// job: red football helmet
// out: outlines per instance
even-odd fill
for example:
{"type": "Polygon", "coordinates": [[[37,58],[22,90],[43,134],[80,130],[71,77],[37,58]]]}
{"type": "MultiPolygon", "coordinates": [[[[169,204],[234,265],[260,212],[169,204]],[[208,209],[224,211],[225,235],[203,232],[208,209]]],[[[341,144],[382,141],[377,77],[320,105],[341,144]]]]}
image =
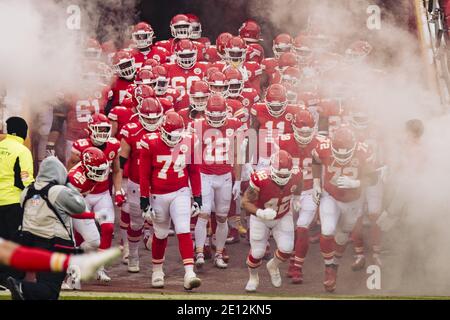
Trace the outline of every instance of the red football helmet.
{"type": "Polygon", "coordinates": [[[211,73],[207,79],[207,80],[211,93],[218,93],[224,96],[226,96],[228,91],[228,83],[226,77],[222,72],[218,71],[211,73]]]}
{"type": "Polygon", "coordinates": [[[331,140],[331,144],[332,154],[334,158],[338,164],[343,165],[347,164],[352,158],[357,144],[354,132],[347,126],[343,125],[338,128],[332,133],[331,140]]]}
{"type": "Polygon", "coordinates": [[[296,86],[298,85],[301,78],[301,72],[298,68],[288,66],[283,72],[281,76],[281,82],[284,84],[288,83],[294,86],[296,86]]]}
{"type": "Polygon", "coordinates": [[[282,72],[288,67],[296,67],[298,66],[297,62],[297,58],[295,54],[292,52],[286,52],[281,54],[279,59],[278,62],[278,67],[276,68],[282,72]]]}
{"type": "Polygon", "coordinates": [[[133,27],[132,36],[132,38],[135,43],[137,48],[140,49],[144,49],[149,47],[152,45],[154,37],[154,32],[150,24],[149,24],[145,22],[140,22],[133,27]]]}
{"type": "Polygon", "coordinates": [[[176,57],[176,61],[179,66],[184,69],[189,69],[193,67],[197,61],[197,48],[191,40],[187,39],[184,39],[177,42],[175,46],[174,50],[176,57]]]}
{"type": "Polygon", "coordinates": [[[243,77],[241,73],[238,69],[232,68],[227,68],[224,72],[224,74],[228,83],[228,92],[227,96],[230,97],[239,97],[241,94],[244,87],[244,82],[243,77]]]}
{"type": "Polygon", "coordinates": [[[305,35],[301,34],[294,38],[293,49],[297,57],[298,63],[301,65],[306,65],[312,62],[313,56],[313,52],[311,48],[309,47],[308,43],[307,38],[305,35]]]}
{"type": "Polygon", "coordinates": [[[284,86],[280,84],[273,84],[268,87],[265,99],[266,104],[268,111],[272,116],[277,117],[281,116],[284,112],[286,108],[287,104],[287,95],[286,90],[284,86]]]}
{"type": "Polygon", "coordinates": [[[152,71],[153,76],[152,85],[155,91],[156,96],[157,95],[164,95],[167,91],[169,87],[169,81],[167,69],[162,65],[158,65],[153,68],[152,71]]]}
{"type": "Polygon", "coordinates": [[[156,60],[152,58],[150,58],[146,60],[141,67],[141,70],[145,69],[151,71],[156,66],[161,64],[156,60]]]}
{"type": "Polygon", "coordinates": [[[284,150],[280,150],[272,155],[270,160],[271,176],[272,180],[278,185],[283,186],[287,184],[291,178],[292,174],[293,165],[293,161],[291,156],[288,152],[284,150]]]}
{"type": "Polygon", "coordinates": [[[87,125],[89,133],[90,138],[93,144],[97,146],[103,145],[105,143],[110,139],[111,135],[112,126],[107,116],[103,114],[99,113],[93,113],[90,118],[87,125]]]}
{"type": "Polygon", "coordinates": [[[225,59],[229,61],[231,63],[238,65],[244,62],[246,58],[247,47],[243,39],[239,37],[233,37],[229,39],[225,48],[225,59]]]}
{"type": "Polygon", "coordinates": [[[353,42],[345,52],[345,58],[347,62],[351,63],[360,62],[362,61],[372,52],[373,48],[367,41],[358,40],[358,41],[353,42]]]}
{"type": "Polygon", "coordinates": [[[175,147],[183,138],[185,127],[183,118],[177,113],[173,111],[168,111],[163,118],[163,122],[160,128],[161,134],[161,139],[170,147],[175,147]]]}
{"type": "Polygon", "coordinates": [[[135,60],[129,51],[124,50],[120,50],[113,56],[112,61],[113,69],[116,74],[120,77],[124,78],[128,80],[132,80],[136,72],[135,60]]]}
{"type": "Polygon", "coordinates": [[[85,46],[84,57],[89,60],[98,60],[101,58],[102,52],[102,47],[99,42],[95,39],[93,38],[89,38],[86,42],[85,46]]]}
{"type": "Polygon", "coordinates": [[[151,85],[152,83],[153,77],[154,77],[152,72],[147,69],[140,69],[142,70],[138,71],[134,80],[134,83],[140,85],[138,84],[151,85]]]}
{"type": "Polygon", "coordinates": [[[278,59],[282,53],[286,52],[290,52],[292,48],[292,38],[289,34],[283,33],[276,36],[273,41],[273,45],[272,49],[275,57],[278,59]]]}
{"type": "Polygon", "coordinates": [[[209,96],[210,96],[209,87],[208,83],[204,81],[196,81],[192,83],[192,84],[189,91],[189,95],[190,105],[192,109],[197,111],[202,112],[205,110],[208,100],[209,96]]]}
{"type": "Polygon", "coordinates": [[[228,113],[227,112],[227,107],[225,98],[219,94],[212,94],[208,100],[205,112],[205,116],[208,124],[212,127],[218,128],[224,125],[226,121],[228,113]]]}
{"type": "Polygon", "coordinates": [[[251,43],[256,43],[262,41],[261,36],[261,29],[259,25],[256,21],[249,19],[243,23],[239,29],[239,36],[245,41],[251,43]]]}
{"type": "Polygon", "coordinates": [[[84,150],[81,155],[81,160],[82,166],[87,170],[86,175],[89,179],[94,181],[101,182],[108,180],[109,170],[110,166],[107,158],[103,151],[95,147],[89,147],[84,150]]]}
{"type": "Polygon", "coordinates": [[[218,55],[223,59],[225,58],[225,53],[226,55],[225,49],[230,39],[234,37],[233,36],[231,33],[226,32],[219,34],[219,35],[216,40],[216,47],[218,55]]]}
{"type": "Polygon", "coordinates": [[[177,14],[171,19],[170,24],[170,28],[172,36],[173,37],[177,39],[187,39],[191,37],[192,27],[191,23],[189,20],[188,16],[187,16],[183,14],[177,14]]]}
{"type": "Polygon", "coordinates": [[[202,28],[201,23],[199,17],[193,14],[186,14],[186,15],[188,18],[191,25],[191,28],[190,39],[197,40],[195,39],[200,39],[202,35],[202,28]]]}
{"type": "Polygon", "coordinates": [[[301,144],[309,144],[312,140],[314,135],[314,131],[315,123],[313,116],[309,110],[305,108],[302,108],[296,113],[292,122],[292,127],[294,132],[294,136],[297,141],[301,144]]]}
{"type": "Polygon", "coordinates": [[[132,95],[135,99],[137,103],[138,107],[141,104],[144,99],[152,97],[155,97],[155,92],[151,86],[142,84],[143,85],[138,85],[136,86],[132,95]]]}
{"type": "Polygon", "coordinates": [[[150,97],[142,100],[141,104],[137,108],[139,119],[140,122],[145,129],[152,132],[158,129],[162,121],[164,111],[162,106],[160,102],[157,98],[150,97]]]}

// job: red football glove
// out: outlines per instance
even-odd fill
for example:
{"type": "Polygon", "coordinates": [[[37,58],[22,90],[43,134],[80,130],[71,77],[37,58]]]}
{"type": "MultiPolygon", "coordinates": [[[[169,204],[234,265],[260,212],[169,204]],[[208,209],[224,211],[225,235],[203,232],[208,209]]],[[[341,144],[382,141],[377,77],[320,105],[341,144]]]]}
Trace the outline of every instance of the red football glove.
{"type": "Polygon", "coordinates": [[[118,191],[117,191],[115,195],[115,201],[114,199],[115,204],[117,207],[121,207],[126,201],[126,197],[124,191],[122,190],[118,191]]]}

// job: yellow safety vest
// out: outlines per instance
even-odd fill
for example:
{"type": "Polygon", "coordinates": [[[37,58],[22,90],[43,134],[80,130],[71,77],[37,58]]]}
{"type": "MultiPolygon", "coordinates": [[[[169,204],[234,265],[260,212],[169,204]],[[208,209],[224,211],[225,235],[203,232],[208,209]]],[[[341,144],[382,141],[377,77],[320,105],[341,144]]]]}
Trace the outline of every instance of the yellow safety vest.
{"type": "Polygon", "coordinates": [[[0,141],[0,206],[14,204],[20,202],[20,196],[23,188],[27,186],[34,181],[33,174],[33,160],[31,152],[24,144],[24,139],[11,135],[7,135],[4,139],[0,141]]]}

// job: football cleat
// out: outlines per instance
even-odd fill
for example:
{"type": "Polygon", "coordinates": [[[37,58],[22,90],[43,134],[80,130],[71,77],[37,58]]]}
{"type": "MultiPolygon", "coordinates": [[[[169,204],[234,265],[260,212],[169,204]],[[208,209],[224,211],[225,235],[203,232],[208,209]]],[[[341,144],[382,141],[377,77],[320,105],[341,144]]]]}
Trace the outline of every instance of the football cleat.
{"type": "Polygon", "coordinates": [[[195,266],[200,269],[201,268],[202,268],[205,263],[205,258],[203,253],[197,253],[195,259],[195,266]]]}
{"type": "Polygon", "coordinates": [[[165,274],[161,271],[154,271],[152,274],[152,278],[151,283],[153,288],[163,288],[164,286],[164,278],[165,274]]]}
{"type": "Polygon", "coordinates": [[[116,248],[112,248],[98,252],[93,252],[80,255],[75,255],[70,257],[67,273],[71,276],[77,281],[84,281],[92,279],[95,275],[98,269],[102,268],[105,265],[107,265],[119,258],[121,253],[119,247],[114,247],[116,248]]]}
{"type": "Polygon", "coordinates": [[[128,272],[131,273],[138,273],[140,271],[139,264],[139,258],[137,257],[129,257],[128,266],[128,272]]]}
{"type": "Polygon", "coordinates": [[[200,286],[201,285],[201,281],[196,275],[194,272],[188,272],[190,273],[186,273],[184,277],[184,289],[187,290],[191,290],[200,286]]]}
{"type": "Polygon", "coordinates": [[[97,280],[103,283],[107,283],[111,281],[111,279],[107,274],[104,268],[100,268],[97,272],[97,280]]]}
{"type": "Polygon", "coordinates": [[[22,290],[22,286],[21,282],[17,280],[12,277],[8,277],[7,280],[7,286],[10,292],[11,292],[11,296],[12,300],[25,300],[23,294],[22,290]]]}
{"type": "Polygon", "coordinates": [[[326,291],[331,293],[335,291],[336,287],[337,272],[338,266],[333,264],[325,267],[325,278],[323,283],[326,291]]]}
{"type": "Polygon", "coordinates": [[[232,244],[240,242],[240,238],[238,229],[234,228],[231,228],[229,233],[229,237],[226,240],[226,244],[232,244]]]}
{"type": "Polygon", "coordinates": [[[223,256],[222,254],[216,254],[214,260],[214,264],[217,268],[222,269],[226,269],[228,266],[226,262],[224,261],[223,256]]]}
{"type": "Polygon", "coordinates": [[[282,281],[282,280],[279,268],[275,264],[274,258],[272,258],[266,265],[266,267],[270,275],[272,285],[275,287],[281,287],[282,281]]]}
{"type": "Polygon", "coordinates": [[[245,290],[248,292],[256,292],[257,289],[259,285],[259,277],[257,271],[258,270],[253,270],[249,268],[249,279],[246,285],[245,290]]]}
{"type": "Polygon", "coordinates": [[[352,263],[351,268],[354,271],[358,271],[364,268],[365,266],[365,256],[363,255],[356,255],[355,257],[355,261],[352,263]]]}

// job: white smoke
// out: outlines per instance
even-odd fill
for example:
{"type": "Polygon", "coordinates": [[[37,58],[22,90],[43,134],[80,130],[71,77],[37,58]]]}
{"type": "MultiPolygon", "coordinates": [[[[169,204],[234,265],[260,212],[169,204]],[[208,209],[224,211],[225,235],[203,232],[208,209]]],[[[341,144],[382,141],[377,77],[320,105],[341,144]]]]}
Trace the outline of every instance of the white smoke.
{"type": "Polygon", "coordinates": [[[251,13],[261,19],[268,18],[280,30],[295,36],[308,26],[308,17],[314,16],[326,33],[338,39],[336,50],[342,54],[348,44],[356,40],[368,40],[374,48],[373,56],[364,64],[360,64],[340,74],[339,79],[353,79],[353,89],[361,98],[364,107],[368,109],[377,126],[377,135],[383,146],[387,164],[392,170],[391,183],[386,187],[388,194],[400,203],[406,204],[408,208],[399,233],[387,235],[384,246],[395,250],[397,257],[391,260],[387,258],[389,270],[383,283],[387,292],[397,294],[448,294],[450,277],[447,268],[450,262],[450,252],[447,248],[450,241],[450,210],[448,192],[450,185],[448,177],[450,170],[450,134],[449,117],[441,103],[438,93],[433,90],[424,60],[419,48],[417,36],[405,30],[405,22],[408,17],[409,1],[397,1],[398,10],[403,16],[382,11],[381,30],[370,31],[366,28],[367,8],[374,1],[308,1],[279,0],[263,2],[252,1],[251,13]],[[407,142],[405,122],[414,118],[421,119],[426,127],[419,147],[413,149],[407,142]]]}

